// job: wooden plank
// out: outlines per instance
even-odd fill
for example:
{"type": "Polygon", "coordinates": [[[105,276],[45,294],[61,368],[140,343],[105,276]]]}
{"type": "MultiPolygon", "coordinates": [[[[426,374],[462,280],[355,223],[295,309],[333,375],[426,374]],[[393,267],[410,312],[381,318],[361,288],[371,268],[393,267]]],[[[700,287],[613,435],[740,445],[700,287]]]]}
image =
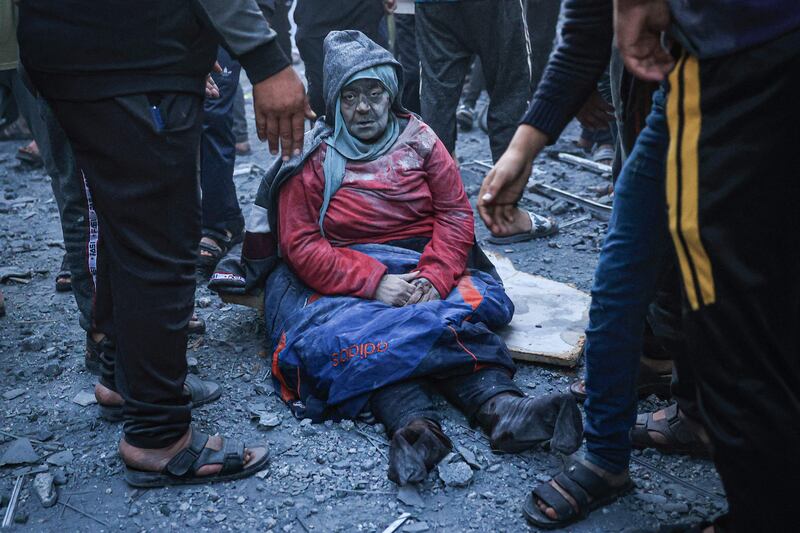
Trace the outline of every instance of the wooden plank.
{"type": "Polygon", "coordinates": [[[515,305],[515,315],[510,325],[498,332],[507,344],[514,358],[518,360],[572,367],[576,366],[583,349],[590,299],[589,295],[569,285],[516,270],[509,259],[496,252],[486,252],[503,280],[507,293],[515,305]]]}

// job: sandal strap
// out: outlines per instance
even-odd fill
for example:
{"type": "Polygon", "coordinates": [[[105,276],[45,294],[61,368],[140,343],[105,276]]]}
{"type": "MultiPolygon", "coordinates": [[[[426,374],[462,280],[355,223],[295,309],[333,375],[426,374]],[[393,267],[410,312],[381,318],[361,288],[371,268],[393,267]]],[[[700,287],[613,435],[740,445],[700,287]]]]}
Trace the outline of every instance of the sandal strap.
{"type": "Polygon", "coordinates": [[[214,464],[218,464],[222,465],[219,475],[224,475],[241,471],[244,465],[244,457],[245,447],[243,442],[225,438],[223,444],[222,450],[215,450],[208,448],[204,448],[198,459],[198,464],[202,466],[214,464]]]}
{"type": "Polygon", "coordinates": [[[569,477],[565,472],[561,472],[554,477],[554,481],[572,497],[576,502],[579,514],[583,514],[588,507],[590,500],[590,496],[584,488],[569,477]]]}
{"type": "Polygon", "coordinates": [[[577,515],[577,512],[570,502],[556,489],[548,482],[541,484],[534,488],[533,495],[555,511],[559,521],[563,521],[568,520],[577,515]]]}
{"type": "Polygon", "coordinates": [[[174,456],[165,467],[165,471],[174,476],[179,477],[187,475],[190,471],[195,463],[202,455],[209,437],[208,435],[192,428],[192,436],[189,446],[174,456]]]}
{"type": "Polygon", "coordinates": [[[223,251],[222,246],[216,244],[212,244],[207,242],[201,241],[199,244],[200,249],[208,252],[214,255],[221,255],[223,251]]]}
{"type": "Polygon", "coordinates": [[[576,483],[593,499],[597,499],[602,497],[608,493],[611,487],[607,481],[588,467],[578,461],[574,461],[564,472],[564,475],[576,483]]]}

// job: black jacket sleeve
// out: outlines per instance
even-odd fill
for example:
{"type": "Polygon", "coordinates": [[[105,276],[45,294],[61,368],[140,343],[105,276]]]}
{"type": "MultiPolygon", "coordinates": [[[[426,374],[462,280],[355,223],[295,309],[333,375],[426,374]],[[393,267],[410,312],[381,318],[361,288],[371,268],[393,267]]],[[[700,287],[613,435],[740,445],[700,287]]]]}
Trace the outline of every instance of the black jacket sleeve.
{"type": "Polygon", "coordinates": [[[597,82],[608,65],[613,41],[613,0],[564,0],[563,9],[564,21],[557,46],[549,60],[542,78],[528,109],[521,122],[532,126],[546,134],[550,144],[554,143],[596,87],[597,82]]]}
{"type": "Polygon", "coordinates": [[[255,0],[196,0],[201,12],[220,37],[221,43],[231,55],[239,61],[253,84],[258,83],[290,65],[289,60],[282,51],[276,39],[276,34],[269,26],[255,0]]]}

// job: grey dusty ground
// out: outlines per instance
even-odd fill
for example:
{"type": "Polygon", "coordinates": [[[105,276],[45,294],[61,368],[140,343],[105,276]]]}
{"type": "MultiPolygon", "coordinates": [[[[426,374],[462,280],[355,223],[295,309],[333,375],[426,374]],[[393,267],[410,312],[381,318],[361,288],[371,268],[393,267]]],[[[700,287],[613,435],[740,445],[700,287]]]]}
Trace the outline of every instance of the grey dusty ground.
{"type": "MultiPolygon", "coordinates": [[[[203,286],[197,290],[197,311],[208,322],[207,334],[189,340],[193,373],[223,383],[224,395],[220,401],[196,411],[195,422],[202,430],[270,444],[272,464],[257,477],[227,484],[142,491],[125,486],[116,449],[121,427],[98,420],[95,405],[82,406],[95,381],[83,368],[84,333],[79,329],[72,295],[54,293],[54,278],[63,254],[57,213],[46,174],[18,167],[13,155],[20,142],[0,143],[0,267],[33,273],[29,283],[8,282],[3,285],[8,313],[0,322],[0,457],[12,446],[29,455],[34,464],[0,466],[0,490],[3,512],[18,473],[27,472],[13,529],[33,531],[130,531],[186,529],[212,531],[380,532],[404,512],[412,514],[399,531],[523,531],[528,528],[520,512],[521,502],[535,484],[560,470],[561,458],[542,449],[510,457],[490,453],[485,436],[469,428],[463,416],[442,402],[445,430],[461,452],[417,489],[399,491],[386,477],[387,442],[381,428],[348,422],[312,425],[296,420],[273,394],[263,347],[264,329],[255,310],[223,304],[203,286]],[[34,486],[35,472],[46,470],[54,476],[59,504],[44,508],[34,486]],[[269,412],[273,428],[259,427],[248,411],[252,409],[269,412]],[[32,447],[14,437],[27,437],[32,447]]],[[[618,531],[711,517],[724,507],[720,483],[710,462],[648,452],[636,454],[632,472],[638,489],[569,530],[573,531],[618,531]]],[[[594,220],[573,225],[552,238],[496,249],[507,254],[519,269],[589,289],[606,224],[594,220]]],[[[467,190],[474,201],[484,170],[470,162],[489,158],[488,142],[480,130],[459,136],[458,153],[467,190]]],[[[516,379],[531,396],[565,389],[579,372],[521,364],[516,379]]],[[[580,194],[603,178],[542,157],[537,164],[537,179],[580,194]]],[[[246,174],[236,178],[241,204],[251,203],[257,182],[246,174]]],[[[263,144],[255,144],[255,153],[236,163],[267,165],[269,157],[263,144]]],[[[546,213],[554,202],[527,194],[525,204],[546,213]]],[[[558,205],[556,217],[562,224],[584,213],[558,205]]],[[[555,148],[571,151],[574,125],[555,148]]],[[[639,403],[643,412],[663,403],[654,399],[639,403]]],[[[38,478],[46,500],[48,475],[38,478]]],[[[477,222],[478,239],[483,242],[488,232],[477,222]]]]}

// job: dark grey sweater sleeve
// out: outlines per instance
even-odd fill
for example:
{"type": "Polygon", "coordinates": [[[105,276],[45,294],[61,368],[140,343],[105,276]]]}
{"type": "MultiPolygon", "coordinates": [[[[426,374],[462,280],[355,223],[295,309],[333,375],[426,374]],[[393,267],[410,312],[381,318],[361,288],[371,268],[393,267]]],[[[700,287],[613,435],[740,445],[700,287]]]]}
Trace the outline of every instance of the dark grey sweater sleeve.
{"type": "Polygon", "coordinates": [[[532,126],[546,134],[551,145],[557,140],[563,130],[577,113],[595,88],[598,81],[608,65],[613,41],[613,0],[565,0],[563,7],[564,20],[558,44],[551,56],[531,103],[521,122],[532,126]]]}
{"type": "Polygon", "coordinates": [[[269,26],[255,0],[195,0],[203,16],[220,37],[221,43],[231,55],[239,61],[253,84],[258,83],[290,65],[288,60],[276,40],[276,34],[269,26]]]}

